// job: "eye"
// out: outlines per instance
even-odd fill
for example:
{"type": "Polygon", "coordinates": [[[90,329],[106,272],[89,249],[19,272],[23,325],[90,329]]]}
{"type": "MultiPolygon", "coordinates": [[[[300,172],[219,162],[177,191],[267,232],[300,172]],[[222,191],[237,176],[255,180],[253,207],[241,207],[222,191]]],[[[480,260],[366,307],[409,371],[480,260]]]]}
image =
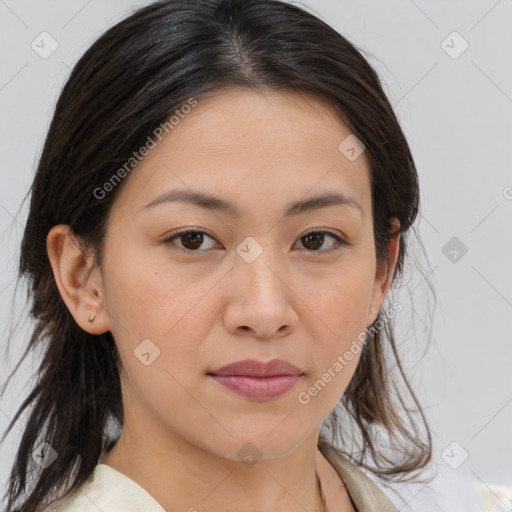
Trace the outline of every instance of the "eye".
{"type": "Polygon", "coordinates": [[[189,252],[203,252],[197,250],[203,243],[206,237],[215,240],[209,235],[205,231],[193,230],[188,230],[180,232],[165,240],[164,241],[165,244],[174,244],[174,240],[177,239],[181,241],[181,246],[177,244],[179,249],[183,251],[189,252]]]}
{"type": "MultiPolygon", "coordinates": [[[[343,246],[352,245],[333,232],[326,230],[315,230],[307,233],[301,237],[299,239],[308,252],[328,253],[339,249],[343,246]],[[329,248],[321,250],[321,248],[325,243],[325,237],[331,238],[332,241],[329,248]]],[[[177,249],[189,254],[205,252],[199,250],[207,238],[213,241],[215,239],[202,230],[190,230],[180,231],[162,242],[167,245],[173,244],[177,246],[177,249]],[[179,245],[175,240],[181,241],[179,245]]],[[[204,249],[211,249],[213,244],[211,244],[204,249]]]]}
{"type": "Polygon", "coordinates": [[[299,240],[303,241],[303,245],[312,252],[319,252],[323,253],[330,252],[337,250],[342,246],[346,246],[351,245],[336,234],[330,231],[324,230],[315,230],[305,234],[299,240]],[[323,245],[326,236],[330,238],[335,241],[331,244],[329,249],[323,250],[318,250],[323,245]]]}

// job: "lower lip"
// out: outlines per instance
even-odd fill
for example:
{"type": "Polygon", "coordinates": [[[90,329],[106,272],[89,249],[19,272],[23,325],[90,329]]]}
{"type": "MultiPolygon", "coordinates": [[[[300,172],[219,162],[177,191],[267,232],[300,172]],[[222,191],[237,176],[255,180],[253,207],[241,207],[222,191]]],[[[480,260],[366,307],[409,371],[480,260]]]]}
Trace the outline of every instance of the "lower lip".
{"type": "Polygon", "coordinates": [[[227,388],[238,394],[251,399],[260,400],[269,400],[284,394],[295,386],[297,382],[301,379],[301,375],[286,375],[266,377],[232,376],[209,375],[215,380],[227,388]]]}

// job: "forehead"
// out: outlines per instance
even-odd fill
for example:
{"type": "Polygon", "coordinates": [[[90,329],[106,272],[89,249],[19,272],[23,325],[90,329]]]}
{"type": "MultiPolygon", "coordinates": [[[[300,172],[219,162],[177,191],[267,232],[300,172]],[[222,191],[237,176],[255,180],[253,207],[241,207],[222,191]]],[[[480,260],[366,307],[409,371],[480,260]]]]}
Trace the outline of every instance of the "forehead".
{"type": "Polygon", "coordinates": [[[125,209],[138,210],[161,193],[178,186],[192,191],[212,193],[239,204],[241,209],[264,208],[278,202],[282,205],[305,195],[334,190],[348,192],[357,197],[366,209],[371,196],[368,164],[364,152],[352,162],[340,151],[339,146],[351,134],[351,130],[338,117],[333,107],[311,95],[297,92],[257,91],[243,89],[226,91],[197,99],[195,106],[183,110],[174,120],[173,128],[159,141],[156,137],[154,146],[131,173],[116,207],[125,209]]]}

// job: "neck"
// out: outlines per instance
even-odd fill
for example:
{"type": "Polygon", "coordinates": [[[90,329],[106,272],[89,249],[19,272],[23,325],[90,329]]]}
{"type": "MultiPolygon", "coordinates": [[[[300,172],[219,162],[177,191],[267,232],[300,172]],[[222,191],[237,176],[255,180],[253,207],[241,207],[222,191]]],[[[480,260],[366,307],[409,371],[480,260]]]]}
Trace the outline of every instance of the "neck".
{"type": "Polygon", "coordinates": [[[121,437],[115,447],[102,458],[102,462],[121,472],[143,487],[165,510],[200,510],[204,512],[248,512],[284,509],[290,512],[319,511],[325,510],[316,470],[318,430],[308,437],[297,449],[284,457],[261,459],[249,468],[239,461],[225,458],[204,450],[182,438],[167,435],[163,444],[148,442],[148,436],[130,432],[126,424],[121,437]]]}

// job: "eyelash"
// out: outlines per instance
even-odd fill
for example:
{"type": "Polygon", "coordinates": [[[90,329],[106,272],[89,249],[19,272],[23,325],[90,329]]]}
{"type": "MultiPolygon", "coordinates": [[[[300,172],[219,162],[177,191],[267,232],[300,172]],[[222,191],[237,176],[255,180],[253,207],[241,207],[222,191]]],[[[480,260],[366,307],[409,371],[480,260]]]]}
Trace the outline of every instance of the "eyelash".
{"type": "MultiPolygon", "coordinates": [[[[304,237],[311,234],[322,234],[329,235],[336,240],[336,246],[328,250],[309,250],[305,249],[306,251],[311,253],[328,254],[335,252],[346,246],[352,245],[335,233],[328,230],[317,229],[308,232],[301,236],[299,240],[304,237]]],[[[200,233],[213,239],[215,238],[204,231],[200,230],[187,229],[174,234],[168,238],[163,240],[163,245],[175,245],[173,249],[193,256],[200,255],[206,251],[186,249],[173,244],[174,240],[186,234],[193,233],[200,233]]]]}

